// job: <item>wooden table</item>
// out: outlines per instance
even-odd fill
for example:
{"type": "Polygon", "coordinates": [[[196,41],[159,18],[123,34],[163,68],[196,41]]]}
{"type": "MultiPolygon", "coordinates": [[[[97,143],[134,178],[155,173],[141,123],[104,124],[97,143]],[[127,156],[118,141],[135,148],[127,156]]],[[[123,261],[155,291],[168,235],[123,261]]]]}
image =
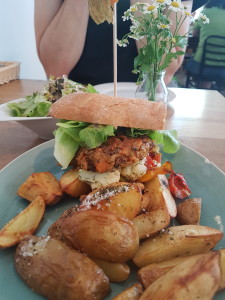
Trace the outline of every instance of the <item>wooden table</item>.
{"type": "MultiPolygon", "coordinates": [[[[214,163],[225,172],[225,99],[221,94],[216,91],[174,88],[170,89],[176,94],[176,98],[168,104],[168,113],[166,123],[166,128],[171,129],[177,129],[179,138],[183,143],[197,151],[214,163]]],[[[0,122],[0,169],[21,154],[39,144],[46,142],[34,133],[17,122],[0,122]]],[[[16,98],[23,97],[43,88],[44,81],[24,80],[16,80],[4,85],[0,86],[0,104],[16,98]]]]}

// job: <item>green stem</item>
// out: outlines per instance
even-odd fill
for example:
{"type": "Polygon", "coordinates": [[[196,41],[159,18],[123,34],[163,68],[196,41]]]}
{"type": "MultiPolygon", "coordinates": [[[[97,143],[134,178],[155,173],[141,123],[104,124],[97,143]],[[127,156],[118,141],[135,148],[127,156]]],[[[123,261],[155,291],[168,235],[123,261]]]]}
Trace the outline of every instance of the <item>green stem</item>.
{"type": "Polygon", "coordinates": [[[159,76],[158,72],[152,71],[154,72],[150,72],[146,75],[148,76],[146,81],[147,89],[147,97],[149,101],[156,101],[156,89],[159,78],[159,76]]]}

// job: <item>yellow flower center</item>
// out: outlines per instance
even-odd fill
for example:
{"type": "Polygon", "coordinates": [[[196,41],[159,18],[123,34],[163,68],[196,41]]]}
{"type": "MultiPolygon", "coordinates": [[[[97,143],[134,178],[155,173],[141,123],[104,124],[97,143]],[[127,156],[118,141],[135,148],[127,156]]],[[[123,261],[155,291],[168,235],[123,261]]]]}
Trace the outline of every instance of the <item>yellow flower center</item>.
{"type": "Polygon", "coordinates": [[[161,24],[160,27],[163,28],[167,28],[168,26],[164,24],[161,24]]]}
{"type": "Polygon", "coordinates": [[[136,7],[132,7],[131,10],[131,12],[136,12],[137,10],[137,8],[136,7]]]}
{"type": "Polygon", "coordinates": [[[172,42],[175,43],[176,43],[176,39],[174,38],[172,38],[172,42]]]}
{"type": "Polygon", "coordinates": [[[158,0],[155,2],[160,3],[164,3],[166,1],[164,0],[158,0]]]}
{"type": "Polygon", "coordinates": [[[172,3],[171,1],[171,6],[176,7],[174,8],[179,8],[180,6],[180,5],[177,1],[173,1],[172,3]]]}
{"type": "Polygon", "coordinates": [[[188,12],[185,12],[185,15],[190,16],[192,15],[188,12]]]}
{"type": "Polygon", "coordinates": [[[147,7],[148,12],[149,11],[153,11],[156,7],[157,6],[151,5],[147,7]]]}

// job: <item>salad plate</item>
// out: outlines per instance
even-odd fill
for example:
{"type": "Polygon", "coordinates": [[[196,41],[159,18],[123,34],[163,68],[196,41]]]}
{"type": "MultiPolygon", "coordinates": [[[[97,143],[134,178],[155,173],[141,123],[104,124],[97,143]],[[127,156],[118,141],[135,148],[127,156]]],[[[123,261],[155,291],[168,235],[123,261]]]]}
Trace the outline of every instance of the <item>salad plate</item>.
{"type": "MultiPolygon", "coordinates": [[[[135,98],[135,92],[137,88],[137,84],[134,82],[118,82],[117,85],[117,96],[120,97],[135,98]]],[[[114,83],[105,83],[103,84],[95,85],[95,88],[99,93],[111,96],[115,95],[114,94],[114,83]]],[[[169,102],[173,100],[176,96],[176,95],[173,91],[168,88],[168,100],[169,102]]]]}
{"type": "Polygon", "coordinates": [[[83,85],[68,79],[66,75],[61,76],[56,78],[50,77],[43,89],[25,97],[25,98],[16,99],[0,105],[0,121],[14,121],[18,122],[24,126],[28,128],[34,132],[40,137],[47,140],[54,138],[53,133],[55,129],[57,120],[48,116],[49,110],[52,104],[63,96],[76,92],[80,92],[80,91],[92,93],[96,92],[95,88],[89,84],[86,86],[83,85]]]}
{"type": "Polygon", "coordinates": [[[50,117],[17,117],[11,116],[10,110],[8,106],[9,103],[18,103],[25,100],[25,98],[21,98],[19,99],[13,100],[6,103],[0,105],[0,122],[3,121],[15,121],[28,128],[34,132],[40,137],[44,139],[48,140],[53,138],[53,132],[55,129],[57,120],[54,119],[50,117]]]}
{"type": "MultiPolygon", "coordinates": [[[[200,224],[212,227],[223,231],[225,223],[224,203],[225,195],[225,174],[218,168],[204,157],[182,144],[180,150],[175,154],[169,154],[163,153],[163,161],[168,160],[172,163],[175,171],[183,173],[188,183],[192,193],[190,197],[202,198],[202,211],[200,224]]],[[[25,200],[16,195],[17,189],[31,173],[35,172],[50,171],[59,179],[62,175],[64,171],[59,167],[53,155],[54,144],[54,140],[50,140],[28,151],[13,161],[0,172],[0,204],[1,208],[0,213],[0,228],[28,205],[25,200]]],[[[2,272],[0,272],[0,299],[9,300],[23,299],[36,300],[45,299],[27,287],[17,274],[14,268],[14,259],[15,247],[7,249],[0,249],[0,260],[2,272]]],[[[66,199],[51,207],[47,208],[43,219],[36,233],[38,235],[46,235],[48,227],[61,215],[64,210],[76,204],[76,200],[71,199],[66,201],[66,199]]],[[[133,270],[131,276],[125,282],[117,284],[111,284],[112,293],[104,300],[109,300],[136,281],[136,274],[133,270]]],[[[213,300],[220,300],[225,299],[225,291],[220,291],[216,295],[213,300]]],[[[223,238],[217,246],[217,249],[221,248],[225,248],[225,238],[223,238]]]]}

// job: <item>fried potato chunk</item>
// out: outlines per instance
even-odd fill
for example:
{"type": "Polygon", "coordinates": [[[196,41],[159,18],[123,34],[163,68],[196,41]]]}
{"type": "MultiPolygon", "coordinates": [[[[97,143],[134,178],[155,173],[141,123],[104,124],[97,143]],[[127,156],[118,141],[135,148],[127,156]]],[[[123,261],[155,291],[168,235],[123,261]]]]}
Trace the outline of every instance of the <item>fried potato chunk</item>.
{"type": "Polygon", "coordinates": [[[49,172],[41,172],[37,173],[34,173],[29,176],[26,180],[19,188],[17,192],[18,195],[23,198],[31,202],[38,196],[40,195],[44,198],[46,205],[52,205],[58,202],[61,198],[62,194],[62,190],[58,181],[54,176],[54,175],[49,172]]]}
{"type": "Polygon", "coordinates": [[[15,266],[17,271],[28,286],[38,293],[50,300],[79,300],[83,299],[90,300],[102,300],[110,291],[108,279],[101,269],[92,261],[87,257],[57,240],[47,237],[26,236],[17,247],[15,258],[15,266]]]}
{"type": "Polygon", "coordinates": [[[180,224],[183,225],[199,225],[200,221],[201,211],[201,207],[202,199],[200,198],[194,198],[190,199],[187,199],[183,202],[178,205],[177,208],[177,218],[180,224]]]}
{"type": "Polygon", "coordinates": [[[45,211],[45,202],[42,196],[39,196],[31,203],[21,212],[17,215],[8,223],[1,229],[0,234],[0,248],[4,248],[12,246],[18,244],[23,237],[29,234],[33,234],[37,229],[45,211]]]}
{"type": "Polygon", "coordinates": [[[143,213],[135,217],[132,221],[136,226],[138,230],[139,237],[140,239],[148,237],[154,235],[163,229],[169,226],[170,222],[170,217],[167,210],[157,210],[149,212],[143,213]]]}
{"type": "Polygon", "coordinates": [[[144,292],[140,298],[140,300],[156,300],[160,299],[167,300],[171,299],[176,300],[183,300],[198,299],[211,300],[213,297],[219,286],[221,276],[220,272],[219,263],[219,256],[217,252],[210,252],[210,253],[193,256],[181,263],[176,266],[171,270],[167,273],[159,278],[148,287],[144,292]]]}
{"type": "Polygon", "coordinates": [[[61,228],[61,226],[63,219],[77,211],[77,206],[70,208],[64,211],[62,215],[49,227],[48,232],[47,232],[49,236],[53,238],[61,241],[67,244],[67,245],[72,246],[71,242],[68,241],[63,234],[61,228]]]}
{"type": "Polygon", "coordinates": [[[168,185],[168,181],[165,175],[158,175],[149,181],[145,183],[144,194],[144,198],[146,197],[149,201],[148,206],[145,208],[149,211],[152,211],[160,209],[166,209],[171,217],[172,218],[176,217],[177,213],[177,207],[174,199],[169,189],[168,185]]]}
{"type": "Polygon", "coordinates": [[[61,225],[62,235],[72,244],[74,248],[79,250],[91,257],[98,258],[106,261],[122,263],[127,261],[132,258],[138,249],[139,239],[137,229],[133,223],[129,220],[121,217],[113,213],[104,211],[94,210],[89,210],[85,211],[81,211],[75,212],[62,220],[61,225]]]}
{"type": "Polygon", "coordinates": [[[223,236],[222,232],[216,229],[205,226],[193,225],[184,225],[178,226],[170,227],[162,233],[159,234],[153,238],[145,240],[136,253],[134,258],[134,262],[137,266],[142,267],[148,264],[162,261],[178,257],[187,256],[203,253],[207,252],[215,247],[217,243],[221,240],[223,236]]]}
{"type": "Polygon", "coordinates": [[[125,281],[128,277],[130,273],[130,269],[128,265],[125,263],[113,263],[109,262],[94,258],[91,258],[91,260],[93,260],[104,272],[111,282],[120,282],[125,281]]]}
{"type": "Polygon", "coordinates": [[[64,173],[60,179],[60,185],[63,191],[64,192],[69,195],[73,197],[79,197],[82,195],[84,195],[90,192],[91,190],[90,186],[86,183],[79,180],[79,171],[76,169],[72,169],[64,173]]]}
{"type": "Polygon", "coordinates": [[[114,297],[112,300],[138,300],[143,292],[143,288],[141,284],[140,283],[136,283],[126,289],[121,293],[114,297]]]}
{"type": "Polygon", "coordinates": [[[134,183],[118,182],[109,185],[103,188],[97,189],[90,193],[86,196],[81,199],[81,203],[78,210],[85,210],[94,209],[111,212],[115,213],[120,216],[131,220],[140,212],[141,208],[142,195],[142,191],[144,187],[141,183],[134,183]]]}

